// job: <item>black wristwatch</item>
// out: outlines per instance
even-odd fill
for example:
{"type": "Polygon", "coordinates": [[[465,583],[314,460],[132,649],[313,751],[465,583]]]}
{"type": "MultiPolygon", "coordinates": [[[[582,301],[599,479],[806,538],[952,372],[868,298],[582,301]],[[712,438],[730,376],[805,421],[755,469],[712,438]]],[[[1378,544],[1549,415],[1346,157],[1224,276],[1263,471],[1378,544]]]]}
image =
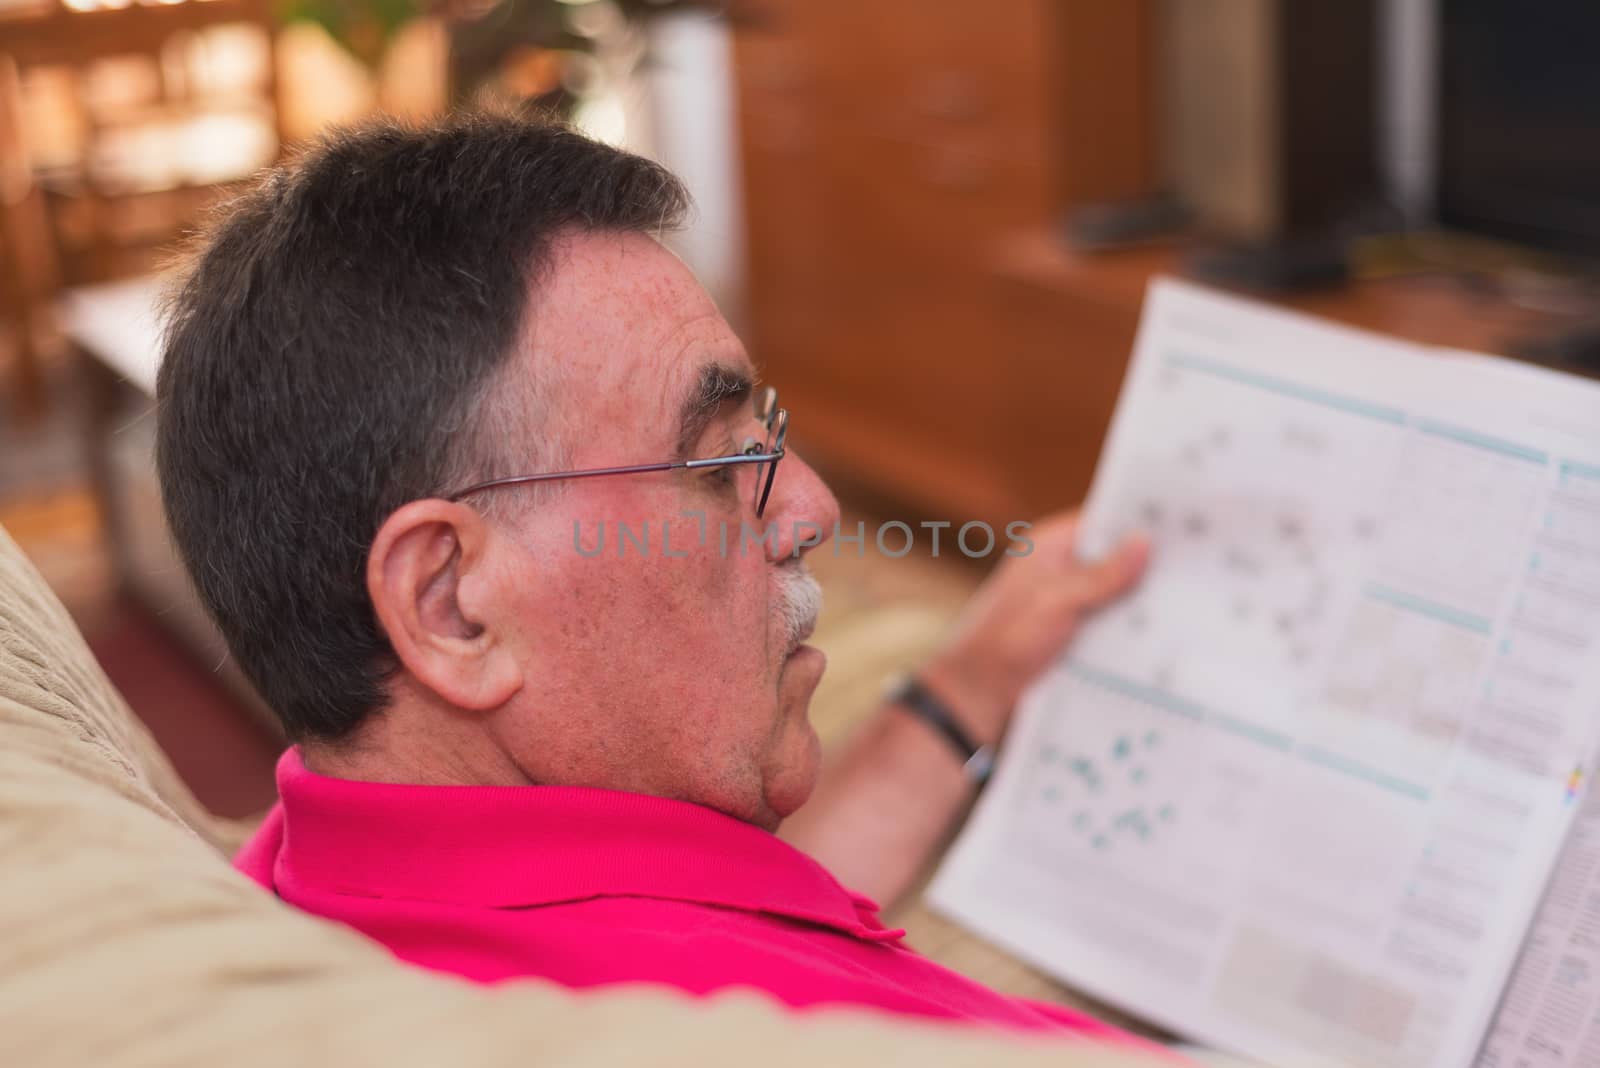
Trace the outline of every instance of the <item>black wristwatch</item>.
{"type": "Polygon", "coordinates": [[[977,744],[960,724],[948,705],[931,692],[916,676],[908,675],[891,682],[886,694],[886,701],[902,706],[938,732],[952,747],[963,762],[963,773],[970,782],[981,787],[990,777],[994,764],[994,748],[988,744],[977,744]]]}

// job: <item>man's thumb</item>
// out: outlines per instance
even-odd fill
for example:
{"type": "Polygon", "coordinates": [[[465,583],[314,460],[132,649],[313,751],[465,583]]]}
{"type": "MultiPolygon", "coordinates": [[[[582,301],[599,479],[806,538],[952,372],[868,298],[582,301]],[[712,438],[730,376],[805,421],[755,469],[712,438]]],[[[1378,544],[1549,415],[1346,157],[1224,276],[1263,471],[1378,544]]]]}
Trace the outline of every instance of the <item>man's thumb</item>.
{"type": "Polygon", "coordinates": [[[1086,566],[1081,576],[1081,594],[1084,608],[1096,607],[1120,595],[1136,583],[1146,568],[1150,553],[1150,542],[1144,535],[1135,534],[1126,538],[1111,552],[1095,563],[1086,566]]]}

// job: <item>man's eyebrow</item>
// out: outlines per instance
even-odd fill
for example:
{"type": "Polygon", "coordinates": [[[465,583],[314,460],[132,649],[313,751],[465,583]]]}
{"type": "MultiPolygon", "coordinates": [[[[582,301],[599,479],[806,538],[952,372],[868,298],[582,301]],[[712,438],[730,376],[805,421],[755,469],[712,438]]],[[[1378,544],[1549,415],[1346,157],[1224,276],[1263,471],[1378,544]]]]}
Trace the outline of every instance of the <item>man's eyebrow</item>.
{"type": "Polygon", "coordinates": [[[678,456],[686,456],[724,406],[728,402],[748,401],[754,388],[753,378],[745,370],[722,364],[707,364],[701,368],[696,383],[685,400],[681,410],[678,443],[678,456]]]}

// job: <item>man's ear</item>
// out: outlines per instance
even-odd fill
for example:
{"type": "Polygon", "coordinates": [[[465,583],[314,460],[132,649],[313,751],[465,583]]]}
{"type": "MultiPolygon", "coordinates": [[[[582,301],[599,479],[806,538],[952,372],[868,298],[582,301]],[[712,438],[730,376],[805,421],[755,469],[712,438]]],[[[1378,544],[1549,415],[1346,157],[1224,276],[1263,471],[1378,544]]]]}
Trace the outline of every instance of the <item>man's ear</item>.
{"type": "Polygon", "coordinates": [[[403,667],[422,685],[454,707],[485,712],[506,703],[524,684],[518,659],[485,611],[482,592],[495,586],[488,575],[491,528],[477,512],[466,506],[436,498],[409,502],[389,516],[375,536],[369,552],[366,574],[368,593],[378,619],[403,667]]]}

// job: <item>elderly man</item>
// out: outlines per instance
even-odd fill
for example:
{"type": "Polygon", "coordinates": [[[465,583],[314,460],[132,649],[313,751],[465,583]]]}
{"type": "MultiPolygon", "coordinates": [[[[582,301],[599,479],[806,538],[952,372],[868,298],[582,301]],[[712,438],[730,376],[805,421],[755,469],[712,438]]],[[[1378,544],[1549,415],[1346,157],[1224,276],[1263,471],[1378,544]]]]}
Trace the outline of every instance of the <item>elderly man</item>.
{"type": "Polygon", "coordinates": [[[379,124],[334,137],[226,207],[176,293],[160,382],[159,467],[170,524],[195,584],[238,660],[296,742],[279,764],[281,801],[237,863],[294,906],[351,924],[414,963],[486,981],[541,975],[572,986],[650,980],[697,992],[755,986],[791,1005],[843,1004],[1028,1028],[1097,1026],[1074,1014],[1008,999],[923,960],[878,921],[877,906],[833,877],[889,897],[903,890],[968,797],[970,751],[997,741],[1018,690],[1066,643],[1080,615],[1134,581],[1144,555],[1137,544],[1092,567],[1074,560],[1070,519],[1033,528],[1033,551],[999,567],[946,644],[819,785],[819,745],[806,715],[825,657],[806,643],[820,600],[803,555],[838,522],[834,497],[784,440],[787,416],[757,390],[749,357],[695,279],[655,238],[685,211],[682,187],[660,167],[553,125],[476,115],[413,131],[379,124]],[[594,551],[597,534],[671,527],[666,542],[594,551]]]}

